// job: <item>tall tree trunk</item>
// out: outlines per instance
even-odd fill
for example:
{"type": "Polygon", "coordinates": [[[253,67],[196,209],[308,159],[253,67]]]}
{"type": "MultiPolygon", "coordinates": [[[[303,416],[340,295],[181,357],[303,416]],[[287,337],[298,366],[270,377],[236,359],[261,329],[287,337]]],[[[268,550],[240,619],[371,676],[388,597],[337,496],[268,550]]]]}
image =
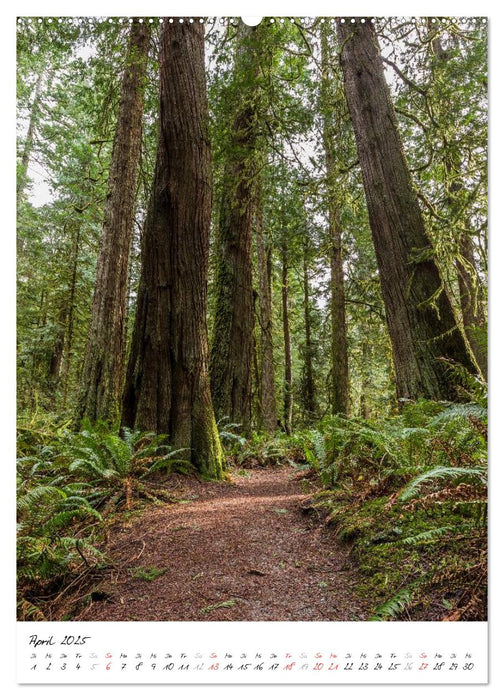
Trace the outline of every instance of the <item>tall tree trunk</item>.
{"type": "Polygon", "coordinates": [[[257,173],[258,111],[259,89],[257,81],[260,60],[261,28],[242,26],[239,31],[235,62],[236,102],[223,181],[219,225],[217,235],[217,269],[215,315],[211,354],[211,383],[214,406],[218,417],[226,416],[234,422],[240,423],[245,431],[249,430],[251,415],[251,370],[254,324],[252,274],[252,243],[255,181],[257,173]]]}
{"type": "Polygon", "coordinates": [[[342,246],[342,231],[340,223],[340,215],[336,189],[338,185],[337,178],[336,145],[334,141],[330,111],[332,79],[330,74],[328,36],[328,23],[322,27],[321,38],[321,100],[323,124],[323,138],[325,157],[328,204],[328,224],[330,267],[331,366],[331,392],[330,401],[332,414],[340,414],[347,415],[349,407],[349,379],[344,277],[342,246]]]}
{"type": "Polygon", "coordinates": [[[33,148],[34,142],[36,123],[39,115],[39,111],[41,96],[40,94],[44,75],[44,70],[40,68],[35,85],[29,120],[28,127],[21,159],[21,166],[18,177],[16,188],[16,206],[19,207],[27,182],[27,173],[33,148]]]}
{"type": "Polygon", "coordinates": [[[309,242],[305,241],[303,253],[303,302],[305,337],[304,360],[304,384],[303,389],[304,407],[308,420],[313,420],[316,414],[315,395],[315,387],[313,365],[313,360],[314,350],[312,342],[309,275],[308,244],[309,242]]]}
{"type": "Polygon", "coordinates": [[[263,227],[263,208],[262,199],[259,193],[257,200],[256,217],[255,215],[259,292],[259,311],[261,350],[260,360],[261,364],[261,403],[262,425],[267,432],[275,432],[277,428],[277,421],[275,391],[274,374],[272,323],[272,270],[271,247],[265,239],[263,227]]]}
{"type": "MultiPolygon", "coordinates": [[[[40,96],[44,73],[43,69],[40,69],[35,85],[33,99],[31,106],[29,121],[20,166],[18,170],[16,189],[16,208],[19,215],[19,210],[28,181],[28,169],[33,148],[34,142],[36,123],[39,115],[41,95],[40,96]]],[[[23,252],[24,246],[24,241],[17,232],[16,239],[16,249],[18,257],[23,252]]]]}
{"type": "Polygon", "coordinates": [[[81,233],[81,225],[79,220],[73,237],[72,246],[72,268],[70,286],[68,292],[68,309],[66,315],[67,324],[63,354],[62,383],[62,406],[63,410],[67,407],[71,361],[72,357],[75,302],[77,287],[77,278],[81,233]]]}
{"type": "Polygon", "coordinates": [[[120,416],[120,403],[123,381],[125,347],[124,336],[129,253],[134,221],[137,177],[141,146],[143,103],[143,93],[150,36],[149,25],[135,20],[132,25],[129,39],[110,168],[98,259],[89,335],[82,376],[82,390],[78,410],[79,419],[86,417],[92,421],[99,419],[114,421],[120,416]]]}
{"type": "Polygon", "coordinates": [[[481,296],[479,279],[477,276],[473,242],[472,237],[464,230],[460,235],[459,248],[459,255],[456,260],[457,276],[464,329],[476,361],[485,379],[487,378],[487,356],[485,345],[480,336],[481,330],[486,330],[487,322],[481,296]]]}
{"type": "MultiPolygon", "coordinates": [[[[487,378],[487,355],[479,337],[478,329],[486,330],[486,317],[482,302],[479,278],[477,274],[473,240],[467,229],[462,226],[460,231],[456,232],[459,252],[456,261],[457,279],[460,301],[460,306],[464,331],[475,360],[484,377],[487,378]]],[[[455,156],[455,152],[450,152],[449,145],[446,138],[442,135],[444,144],[443,155],[443,160],[447,181],[447,204],[454,220],[461,219],[457,204],[457,195],[464,187],[461,176],[460,159],[455,156]]],[[[445,65],[450,57],[450,52],[444,50],[438,31],[438,26],[429,17],[429,31],[433,33],[431,43],[432,51],[435,57],[432,68],[433,74],[436,79],[436,67],[445,65]]],[[[449,109],[449,104],[445,103],[442,108],[449,109]]]]}
{"type": "Polygon", "coordinates": [[[367,420],[370,416],[369,398],[368,394],[371,388],[369,363],[370,365],[369,338],[363,335],[361,342],[361,377],[362,375],[359,403],[359,416],[367,420]]]}
{"type": "Polygon", "coordinates": [[[331,413],[347,415],[349,408],[349,376],[346,317],[345,312],[345,300],[344,277],[342,247],[342,234],[337,211],[329,211],[330,257],[330,269],[331,273],[330,284],[331,345],[331,413]]]}
{"type": "Polygon", "coordinates": [[[65,335],[66,319],[68,311],[65,304],[63,304],[60,310],[57,323],[58,328],[52,352],[49,361],[48,373],[49,387],[54,399],[59,382],[65,342],[65,335]]]}
{"type": "Polygon", "coordinates": [[[284,230],[282,245],[282,305],[283,327],[284,351],[284,384],[283,419],[285,432],[290,435],[292,431],[293,399],[292,380],[292,357],[289,318],[289,307],[288,250],[286,234],[284,230]]]}
{"type": "Polygon", "coordinates": [[[212,405],[208,373],[207,306],[207,282],[210,224],[212,200],[211,168],[204,58],[204,25],[198,22],[169,24],[166,19],[162,26],[160,49],[160,109],[157,153],[153,189],[142,241],[142,265],[137,308],[123,402],[123,420],[126,425],[165,434],[174,448],[188,448],[188,457],[202,475],[220,479],[223,469],[223,457],[212,405]]]}
{"type": "Polygon", "coordinates": [[[398,398],[413,398],[452,399],[456,397],[455,379],[440,359],[444,358],[459,363],[472,372],[475,368],[457,324],[449,299],[444,289],[431,245],[427,237],[419,205],[412,184],[405,158],[378,48],[378,40],[371,22],[356,24],[338,23],[338,34],[341,45],[341,57],[347,101],[353,124],[366,195],[368,209],[394,359],[398,398]]]}

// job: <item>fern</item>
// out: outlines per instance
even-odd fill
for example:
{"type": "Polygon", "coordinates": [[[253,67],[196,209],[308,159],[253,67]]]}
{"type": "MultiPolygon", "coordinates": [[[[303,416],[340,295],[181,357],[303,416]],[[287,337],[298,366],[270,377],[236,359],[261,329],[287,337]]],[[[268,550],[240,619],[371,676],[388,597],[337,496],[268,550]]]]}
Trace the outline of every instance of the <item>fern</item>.
{"type": "Polygon", "coordinates": [[[439,425],[458,418],[466,420],[470,417],[481,419],[486,419],[488,412],[485,407],[475,403],[468,403],[464,404],[452,404],[450,405],[429,421],[428,425],[430,429],[439,427],[439,425]]]}
{"type": "Polygon", "coordinates": [[[194,465],[188,460],[176,456],[179,454],[187,452],[187,448],[178,448],[180,449],[173,450],[154,461],[148,468],[149,473],[163,469],[169,471],[175,467],[179,467],[178,471],[185,467],[189,471],[194,471],[194,465]]]}
{"type": "Polygon", "coordinates": [[[224,423],[229,417],[222,417],[217,423],[217,427],[220,439],[223,443],[237,444],[242,448],[246,443],[246,438],[237,432],[242,427],[241,424],[233,423],[224,423]]]}
{"type": "Polygon", "coordinates": [[[52,485],[44,485],[42,484],[31,489],[23,495],[18,495],[17,502],[17,506],[20,511],[28,511],[38,506],[39,508],[42,501],[55,501],[66,497],[65,492],[61,489],[52,485]]]}
{"type": "Polygon", "coordinates": [[[454,377],[458,384],[461,395],[466,397],[469,401],[474,402],[485,408],[487,407],[488,395],[488,389],[486,381],[480,376],[473,374],[467,370],[467,368],[460,364],[444,358],[442,358],[446,366],[449,373],[454,377]]]}
{"type": "Polygon", "coordinates": [[[447,467],[439,465],[421,474],[407,484],[401,493],[398,500],[403,502],[411,499],[419,493],[419,487],[426,482],[438,479],[448,479],[452,480],[460,478],[468,479],[473,482],[475,479],[481,483],[485,483],[484,469],[480,468],[452,467],[447,467]]]}
{"type": "Polygon", "coordinates": [[[409,545],[425,544],[437,541],[447,534],[453,532],[460,532],[461,528],[458,526],[444,526],[425,531],[412,536],[406,537],[401,540],[404,544],[409,545]]]}
{"type": "Polygon", "coordinates": [[[411,601],[412,595],[412,590],[409,588],[403,588],[397,592],[394,596],[376,609],[374,615],[369,619],[372,621],[382,621],[395,619],[407,608],[411,601]]]}

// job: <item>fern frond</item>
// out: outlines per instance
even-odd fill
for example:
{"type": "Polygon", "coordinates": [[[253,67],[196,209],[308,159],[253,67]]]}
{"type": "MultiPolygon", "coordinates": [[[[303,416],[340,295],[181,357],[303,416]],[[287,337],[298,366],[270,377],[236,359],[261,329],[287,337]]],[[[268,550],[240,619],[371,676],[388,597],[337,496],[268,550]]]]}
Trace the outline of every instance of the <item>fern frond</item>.
{"type": "Polygon", "coordinates": [[[169,455],[156,460],[148,469],[148,474],[165,468],[169,470],[173,467],[184,467],[189,470],[194,471],[194,465],[188,460],[174,457],[176,454],[182,452],[187,452],[187,447],[172,451],[169,455]]]}
{"type": "Polygon", "coordinates": [[[445,535],[452,532],[460,531],[461,527],[449,526],[445,526],[432,529],[401,539],[402,542],[407,545],[411,545],[431,543],[440,539],[445,535]]]}
{"type": "Polygon", "coordinates": [[[406,501],[419,494],[419,486],[425,482],[440,479],[452,479],[463,478],[476,479],[481,482],[485,483],[484,469],[480,468],[448,467],[442,465],[439,465],[421,474],[406,485],[402,491],[398,499],[400,501],[406,501]]]}
{"type": "Polygon", "coordinates": [[[111,458],[116,471],[122,476],[126,476],[128,474],[131,463],[132,451],[128,443],[116,435],[107,435],[103,440],[103,444],[111,458]]]}
{"type": "Polygon", "coordinates": [[[28,510],[40,505],[40,500],[60,500],[66,498],[65,492],[61,489],[51,485],[41,485],[31,489],[27,493],[22,496],[18,496],[17,505],[19,510],[28,510]]]}
{"type": "Polygon", "coordinates": [[[430,420],[428,424],[429,428],[436,428],[441,424],[457,418],[462,418],[467,419],[470,417],[481,419],[487,418],[488,413],[487,408],[475,403],[469,403],[463,404],[457,403],[449,406],[430,420]]]}
{"type": "Polygon", "coordinates": [[[372,621],[382,621],[395,619],[407,608],[411,601],[412,593],[411,588],[403,588],[396,593],[393,597],[377,608],[374,614],[370,619],[372,621]]]}

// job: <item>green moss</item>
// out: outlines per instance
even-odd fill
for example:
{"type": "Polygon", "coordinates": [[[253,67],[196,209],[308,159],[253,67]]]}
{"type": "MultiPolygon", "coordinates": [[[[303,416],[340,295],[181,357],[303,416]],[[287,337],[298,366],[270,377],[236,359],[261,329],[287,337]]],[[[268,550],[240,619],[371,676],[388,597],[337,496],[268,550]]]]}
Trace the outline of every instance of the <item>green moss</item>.
{"type": "Polygon", "coordinates": [[[191,440],[192,461],[203,479],[214,480],[219,480],[226,478],[225,471],[225,459],[211,402],[200,401],[193,409],[193,426],[191,440]]]}
{"type": "Polygon", "coordinates": [[[357,567],[360,578],[356,588],[360,596],[367,601],[371,609],[375,609],[406,587],[411,588],[408,609],[418,609],[418,614],[423,615],[433,606],[429,596],[441,601],[444,595],[451,596],[449,583],[444,594],[438,593],[443,587],[436,583],[437,578],[445,576],[449,579],[452,574],[470,566],[475,563],[467,549],[465,540],[444,534],[442,528],[452,528],[455,533],[467,525],[467,519],[474,516],[475,508],[472,504],[436,503],[427,503],[425,507],[407,508],[402,504],[387,505],[390,499],[390,494],[361,501],[353,499],[342,491],[334,493],[323,491],[315,499],[314,508],[327,512],[326,522],[334,528],[340,541],[352,543],[351,556],[357,567]],[[426,532],[439,530],[440,536],[430,541],[407,545],[404,540],[426,532]]]}

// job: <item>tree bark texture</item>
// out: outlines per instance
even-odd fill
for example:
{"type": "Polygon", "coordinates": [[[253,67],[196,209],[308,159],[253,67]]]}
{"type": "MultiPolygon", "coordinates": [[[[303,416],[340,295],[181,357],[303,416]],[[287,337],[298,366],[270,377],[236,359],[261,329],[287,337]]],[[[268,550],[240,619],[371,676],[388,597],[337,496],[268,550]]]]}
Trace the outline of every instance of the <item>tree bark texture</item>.
{"type": "Polygon", "coordinates": [[[98,259],[89,335],[82,376],[82,392],[78,410],[80,419],[86,417],[93,422],[99,419],[115,422],[120,416],[120,404],[124,375],[124,326],[126,313],[129,252],[134,222],[137,177],[141,148],[143,93],[150,36],[150,30],[147,24],[133,21],[129,38],[110,168],[98,259]]]}
{"type": "Polygon", "coordinates": [[[398,398],[455,399],[456,395],[455,381],[441,358],[457,362],[472,372],[475,368],[457,324],[451,304],[442,283],[431,245],[427,237],[419,205],[412,185],[380,56],[377,38],[372,24],[368,21],[362,24],[338,23],[338,34],[341,45],[341,57],[347,101],[354,129],[366,196],[372,234],[380,275],[380,280],[393,352],[398,398]]]}
{"type": "Polygon", "coordinates": [[[216,297],[211,356],[211,388],[216,414],[241,425],[245,432],[249,429],[251,417],[251,372],[254,320],[252,251],[253,218],[257,170],[258,108],[259,90],[257,80],[260,58],[260,29],[244,25],[240,29],[235,61],[235,100],[227,158],[223,180],[219,224],[216,243],[217,253],[216,297]]]}
{"type": "Polygon", "coordinates": [[[160,58],[160,109],[157,153],[153,189],[142,240],[142,265],[137,308],[123,402],[123,422],[127,425],[166,434],[173,448],[188,448],[188,457],[203,476],[220,479],[223,469],[223,457],[212,405],[208,372],[207,305],[207,284],[209,241],[212,198],[211,168],[204,58],[204,26],[198,22],[169,24],[165,19],[161,35],[160,58]]]}
{"type": "Polygon", "coordinates": [[[337,175],[336,146],[331,127],[330,105],[332,81],[329,70],[329,51],[327,31],[328,24],[324,24],[321,34],[321,100],[323,123],[323,138],[325,158],[328,202],[328,227],[330,270],[330,307],[331,329],[331,389],[330,402],[332,414],[348,415],[349,405],[349,379],[347,333],[345,309],[345,291],[342,246],[342,231],[340,223],[340,215],[337,197],[337,175]]]}
{"type": "Polygon", "coordinates": [[[277,422],[274,374],[273,345],[272,294],[272,266],[271,247],[268,243],[263,228],[263,214],[261,197],[258,195],[255,220],[256,224],[256,236],[259,296],[259,316],[261,351],[260,363],[261,371],[261,407],[262,427],[268,432],[275,432],[277,428],[277,422]]]}

